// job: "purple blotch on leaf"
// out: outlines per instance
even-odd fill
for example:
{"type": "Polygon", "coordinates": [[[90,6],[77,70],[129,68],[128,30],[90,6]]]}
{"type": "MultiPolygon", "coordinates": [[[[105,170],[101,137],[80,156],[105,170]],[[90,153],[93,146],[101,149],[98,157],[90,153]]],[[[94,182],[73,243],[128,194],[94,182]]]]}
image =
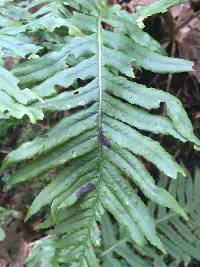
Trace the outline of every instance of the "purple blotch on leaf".
{"type": "Polygon", "coordinates": [[[111,148],[111,146],[107,139],[105,137],[103,133],[102,127],[101,129],[100,127],[98,138],[99,142],[101,145],[102,146],[106,147],[107,148],[111,148]]]}
{"type": "Polygon", "coordinates": [[[95,186],[91,183],[89,183],[85,185],[80,188],[78,192],[76,192],[77,199],[78,198],[79,198],[86,193],[93,191],[95,188],[95,186]]]}

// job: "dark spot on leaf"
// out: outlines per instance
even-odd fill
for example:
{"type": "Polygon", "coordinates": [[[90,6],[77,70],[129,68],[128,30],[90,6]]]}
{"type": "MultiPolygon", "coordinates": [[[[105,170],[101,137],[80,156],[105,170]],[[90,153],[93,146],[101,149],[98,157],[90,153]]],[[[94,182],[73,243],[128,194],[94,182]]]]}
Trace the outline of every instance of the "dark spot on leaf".
{"type": "Polygon", "coordinates": [[[79,91],[74,91],[74,95],[80,94],[79,93],[79,91]]]}
{"type": "Polygon", "coordinates": [[[95,186],[91,183],[89,183],[81,187],[77,193],[76,194],[77,197],[79,198],[86,193],[93,191],[95,188],[95,186]]]}
{"type": "Polygon", "coordinates": [[[56,83],[55,88],[57,92],[58,93],[62,93],[60,92],[64,91],[65,88],[61,85],[57,84],[56,83]]]}
{"type": "Polygon", "coordinates": [[[100,144],[102,145],[100,146],[103,146],[107,148],[111,148],[111,146],[107,139],[105,137],[103,133],[102,127],[99,131],[98,139],[100,144]]]}
{"type": "Polygon", "coordinates": [[[50,137],[46,134],[45,134],[40,137],[42,138],[46,138],[50,137]]]}

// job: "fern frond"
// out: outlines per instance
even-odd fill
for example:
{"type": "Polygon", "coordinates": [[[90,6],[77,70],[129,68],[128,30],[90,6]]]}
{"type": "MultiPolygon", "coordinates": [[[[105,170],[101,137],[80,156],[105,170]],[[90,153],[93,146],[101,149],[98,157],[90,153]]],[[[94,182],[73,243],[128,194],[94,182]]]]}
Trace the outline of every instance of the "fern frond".
{"type": "MultiPolygon", "coordinates": [[[[44,117],[41,109],[30,106],[31,103],[38,100],[39,96],[28,88],[23,89],[25,90],[20,90],[19,85],[19,80],[9,71],[2,67],[0,67],[0,120],[8,119],[12,117],[19,119],[22,119],[26,114],[30,119],[33,124],[36,120],[40,120],[44,117]]],[[[31,54],[35,54],[43,47],[35,45],[30,38],[22,34],[17,23],[17,17],[15,22],[15,15],[12,19],[14,20],[9,19],[14,14],[18,12],[18,8],[6,1],[0,5],[2,6],[0,13],[3,17],[0,26],[0,56],[3,57],[9,56],[23,58],[27,55],[31,54]]]]}
{"type": "Polygon", "coordinates": [[[146,7],[141,8],[134,16],[133,14],[133,21],[137,21],[137,23],[141,23],[144,19],[157,13],[164,13],[166,12],[168,8],[173,7],[171,6],[182,4],[187,2],[187,0],[170,0],[172,1],[165,0],[161,0],[159,1],[155,1],[155,3],[146,7]]]}
{"type": "Polygon", "coordinates": [[[59,239],[53,236],[47,236],[47,237],[40,240],[38,240],[33,244],[32,245],[31,251],[27,258],[26,259],[26,267],[34,267],[38,265],[44,266],[43,265],[56,267],[60,266],[56,263],[58,262],[56,252],[57,254],[57,244],[59,240],[59,239]]]}
{"type": "MultiPolygon", "coordinates": [[[[7,119],[11,117],[16,117],[14,118],[21,119],[24,115],[28,115],[32,123],[34,123],[38,120],[43,119],[43,114],[41,109],[29,106],[26,106],[31,102],[39,99],[36,93],[35,93],[29,89],[20,90],[18,86],[19,81],[11,72],[0,66],[0,119],[7,119]]],[[[2,35],[0,32],[0,48],[4,55],[25,57],[25,55],[32,53],[36,53],[41,47],[35,46],[37,45],[27,43],[15,38],[17,37],[6,35],[2,35]]]]}
{"type": "Polygon", "coordinates": [[[199,237],[200,231],[199,222],[200,218],[199,201],[200,193],[199,195],[200,172],[198,168],[193,179],[187,171],[187,178],[181,176],[176,180],[170,180],[166,177],[161,177],[159,185],[164,187],[169,186],[169,191],[178,201],[187,212],[188,220],[186,221],[179,217],[177,214],[167,210],[167,209],[149,202],[148,206],[151,213],[155,218],[158,231],[158,235],[162,241],[165,247],[167,252],[171,257],[171,262],[169,265],[165,263],[164,256],[152,247],[145,247],[141,250],[130,246],[130,242],[126,243],[128,238],[121,239],[121,241],[117,240],[117,234],[118,236],[117,228],[112,223],[108,215],[104,215],[103,220],[103,242],[105,247],[105,251],[102,254],[104,258],[104,263],[106,267],[120,265],[123,258],[127,264],[124,266],[135,266],[142,267],[159,266],[164,267],[168,266],[173,267],[178,266],[183,260],[186,265],[193,259],[200,260],[199,250],[200,248],[199,237]],[[116,265],[113,263],[117,262],[116,265]]]}
{"type": "Polygon", "coordinates": [[[34,201],[27,215],[27,219],[46,205],[51,205],[52,217],[56,226],[52,233],[65,235],[67,249],[64,256],[68,265],[79,266],[98,266],[92,246],[99,245],[99,232],[97,224],[105,210],[110,212],[137,245],[143,246],[146,240],[165,253],[165,249],[157,234],[153,219],[144,203],[133,188],[132,183],[150,199],[177,212],[184,217],[187,217],[174,198],[164,189],[156,185],[153,178],[147,170],[139,157],[142,157],[156,165],[161,171],[172,178],[176,178],[179,173],[185,173],[182,169],[159,143],[138,131],[142,130],[154,133],[170,135],[183,142],[190,141],[198,147],[200,142],[193,133],[192,126],[179,100],[165,92],[143,86],[132,81],[133,75],[132,67],[142,67],[149,70],[162,73],[188,71],[192,70],[192,63],[181,59],[170,59],[160,54],[159,47],[154,45],[153,49],[149,49],[150,43],[144,46],[146,35],[140,31],[135,21],[135,26],[141,36],[141,42],[135,42],[132,33],[127,31],[128,18],[121,22],[122,26],[118,31],[115,24],[121,17],[121,13],[109,5],[104,0],[92,1],[75,0],[65,2],[77,11],[67,20],[83,34],[79,37],[69,38],[66,44],[60,44],[60,50],[51,52],[38,59],[33,59],[27,63],[19,64],[13,72],[19,80],[20,87],[24,88],[28,85],[35,93],[44,99],[44,103],[37,103],[32,106],[47,112],[69,111],[70,115],[64,118],[48,132],[48,137],[44,139],[39,137],[30,142],[24,144],[7,156],[4,162],[4,168],[28,159],[26,164],[9,178],[9,186],[29,180],[57,169],[59,174],[41,192],[34,201]],[[150,110],[158,109],[164,101],[167,107],[167,116],[154,115],[150,110]],[[102,25],[108,21],[116,29],[112,32],[102,25]],[[56,90],[57,86],[63,90],[59,94],[56,90]],[[63,221],[61,214],[66,215],[63,221]]]}
{"type": "Polygon", "coordinates": [[[41,30],[46,31],[50,33],[54,32],[56,28],[60,28],[62,26],[68,27],[70,34],[79,35],[80,33],[77,27],[73,26],[67,19],[68,17],[72,16],[71,12],[67,9],[63,1],[37,0],[39,1],[23,1],[20,3],[8,3],[4,4],[0,11],[0,15],[2,15],[4,21],[5,27],[0,30],[0,33],[4,33],[14,35],[20,33],[24,33],[27,31],[32,32],[36,32],[41,30]],[[7,17],[12,18],[12,20],[7,19],[7,17]],[[31,12],[32,9],[35,12],[31,12]]]}
{"type": "Polygon", "coordinates": [[[0,119],[7,119],[11,117],[15,117],[15,118],[19,119],[23,118],[24,114],[29,116],[31,122],[34,123],[38,120],[42,119],[43,118],[43,114],[42,110],[34,107],[29,106],[25,106],[31,101],[34,101],[38,99],[38,98],[37,94],[33,92],[29,89],[20,90],[18,86],[18,79],[15,77],[7,70],[2,67],[0,67],[0,119]]]}

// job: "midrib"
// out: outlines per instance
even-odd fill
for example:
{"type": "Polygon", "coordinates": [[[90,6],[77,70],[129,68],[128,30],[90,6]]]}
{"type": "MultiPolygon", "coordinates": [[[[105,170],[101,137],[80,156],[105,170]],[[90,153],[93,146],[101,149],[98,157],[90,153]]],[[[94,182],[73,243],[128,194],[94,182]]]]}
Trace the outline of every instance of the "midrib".
{"type": "MultiPolygon", "coordinates": [[[[97,27],[97,36],[98,54],[98,81],[99,95],[98,102],[99,100],[98,111],[98,136],[99,138],[102,133],[102,111],[103,93],[103,64],[102,45],[103,47],[102,38],[102,19],[103,9],[102,9],[99,15],[97,27]]],[[[102,145],[100,141],[101,140],[97,140],[99,141],[99,178],[101,178],[102,166],[102,145]]]]}

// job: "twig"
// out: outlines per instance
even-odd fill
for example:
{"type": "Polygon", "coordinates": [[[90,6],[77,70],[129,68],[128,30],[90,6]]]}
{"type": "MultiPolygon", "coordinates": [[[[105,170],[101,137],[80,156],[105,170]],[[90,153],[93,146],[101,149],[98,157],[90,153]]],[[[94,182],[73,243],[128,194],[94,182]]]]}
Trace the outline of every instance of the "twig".
{"type": "MultiPolygon", "coordinates": [[[[166,91],[169,92],[170,90],[171,83],[172,81],[173,75],[171,72],[168,77],[167,86],[166,87],[166,91]]],[[[175,55],[176,47],[176,43],[174,39],[173,38],[172,44],[171,57],[173,58],[175,55]]]]}
{"type": "Polygon", "coordinates": [[[36,240],[33,242],[28,244],[28,247],[31,248],[36,244],[40,242],[41,240],[45,240],[53,237],[56,235],[49,235],[45,237],[43,237],[40,239],[36,240]]]}

